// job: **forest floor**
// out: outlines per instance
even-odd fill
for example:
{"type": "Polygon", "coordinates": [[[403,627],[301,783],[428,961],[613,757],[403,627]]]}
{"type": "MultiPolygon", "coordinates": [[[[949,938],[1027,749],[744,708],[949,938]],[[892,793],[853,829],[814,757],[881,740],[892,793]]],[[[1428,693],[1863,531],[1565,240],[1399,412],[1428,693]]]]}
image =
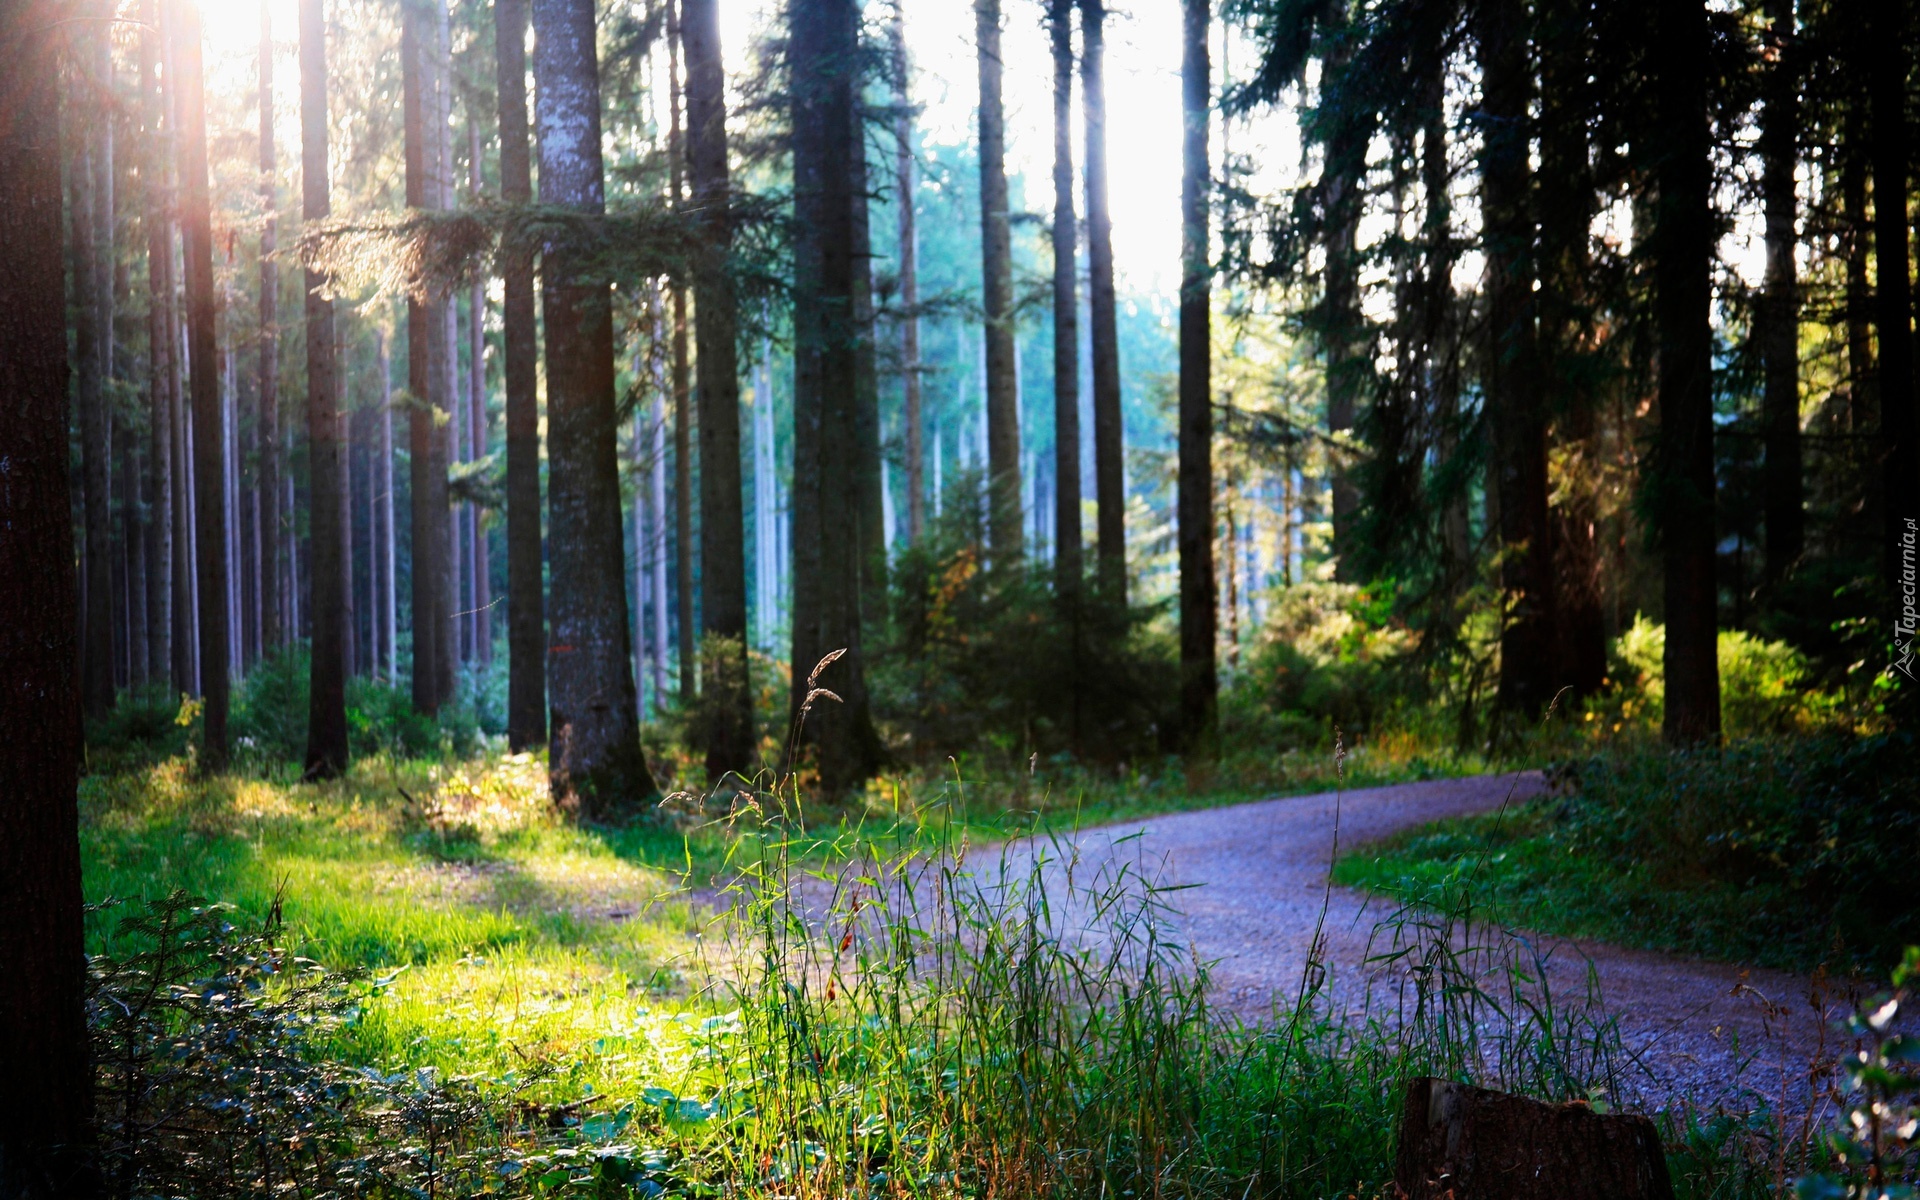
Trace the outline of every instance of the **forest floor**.
{"type": "Polygon", "coordinates": [[[1394,900],[1328,884],[1328,868],[1338,854],[1435,821],[1485,812],[1538,795],[1546,785],[1538,772],[1427,781],[1263,801],[1083,830],[1070,841],[1082,860],[1123,857],[1172,893],[1178,924],[1198,960],[1207,964],[1216,1001],[1251,1022],[1290,1012],[1311,958],[1324,965],[1333,1004],[1352,1019],[1408,1012],[1407,966],[1426,959],[1437,935],[1458,951],[1472,944],[1479,985],[1499,994],[1518,971],[1534,1004],[1550,1000],[1572,1037],[1616,1021],[1620,1045],[1618,1086],[1623,1096],[1657,1108],[1678,1100],[1701,1104],[1755,1097],[1786,1113],[1817,1107],[1837,1052],[1833,1022],[1852,1009],[1843,988],[1820,979],[1561,938],[1540,938],[1403,909],[1394,900]]]}

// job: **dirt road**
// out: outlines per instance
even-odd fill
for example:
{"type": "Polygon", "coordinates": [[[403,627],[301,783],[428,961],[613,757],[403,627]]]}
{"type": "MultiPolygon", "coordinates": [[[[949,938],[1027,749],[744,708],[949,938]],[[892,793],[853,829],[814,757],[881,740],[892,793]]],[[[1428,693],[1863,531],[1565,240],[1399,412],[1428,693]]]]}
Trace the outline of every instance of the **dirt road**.
{"type": "MultiPolygon", "coordinates": [[[[1083,857],[1126,856],[1171,884],[1191,886],[1176,897],[1183,931],[1210,971],[1219,1002],[1256,1022],[1292,1004],[1325,901],[1326,958],[1336,1002],[1351,1011],[1363,1005],[1371,983],[1377,1012],[1385,973],[1365,965],[1375,927],[1393,906],[1355,891],[1325,888],[1338,804],[1340,845],[1346,849],[1439,819],[1484,811],[1537,794],[1544,785],[1537,773],[1434,781],[1274,800],[1135,821],[1080,833],[1075,841],[1083,857]]],[[[1550,964],[1548,975],[1562,998],[1585,995],[1588,961],[1592,961],[1605,1011],[1618,1019],[1622,1044],[1635,1064],[1625,1088],[1656,1105],[1681,1096],[1710,1103],[1752,1089],[1796,1109],[1809,1104],[1807,1082],[1839,1000],[1815,996],[1809,979],[1608,946],[1531,939],[1550,964]]]]}

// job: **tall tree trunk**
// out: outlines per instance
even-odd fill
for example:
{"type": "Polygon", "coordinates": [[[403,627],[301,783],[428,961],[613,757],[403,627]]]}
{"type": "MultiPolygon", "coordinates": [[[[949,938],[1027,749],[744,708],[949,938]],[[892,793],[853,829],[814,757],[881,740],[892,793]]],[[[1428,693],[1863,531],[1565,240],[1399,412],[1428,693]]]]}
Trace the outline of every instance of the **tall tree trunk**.
{"type": "Polygon", "coordinates": [[[260,11],[261,37],[259,56],[259,153],[261,198],[265,217],[260,246],[258,402],[255,443],[260,541],[260,642],[263,653],[271,653],[282,644],[279,585],[283,538],[281,511],[277,303],[278,296],[277,231],[277,164],[272,96],[273,82],[273,53],[269,5],[263,0],[260,11]]]}
{"type": "Polygon", "coordinates": [[[1217,604],[1213,556],[1211,359],[1210,354],[1210,167],[1208,147],[1211,94],[1209,50],[1210,0],[1185,0],[1182,77],[1183,117],[1182,260],[1179,317],[1179,417],[1177,511],[1180,590],[1181,708],[1184,738],[1192,745],[1212,734],[1217,692],[1216,654],[1217,604]]]}
{"type": "Polygon", "coordinates": [[[1549,487],[1566,498],[1549,514],[1554,576],[1555,687],[1570,687],[1577,697],[1599,689],[1606,674],[1606,626],[1601,575],[1596,466],[1600,446],[1596,436],[1596,398],[1584,357],[1591,320],[1589,235],[1594,199],[1587,128],[1592,103],[1587,83],[1592,39],[1585,0],[1552,0],[1536,7],[1536,42],[1540,59],[1540,171],[1535,181],[1540,242],[1539,343],[1543,400],[1555,422],[1554,437],[1565,450],[1566,476],[1549,487]]]}
{"type": "Polygon", "coordinates": [[[380,415],[379,462],[375,478],[378,488],[377,510],[379,532],[374,548],[381,570],[377,605],[378,619],[382,622],[385,678],[389,686],[398,685],[397,612],[397,538],[394,463],[394,432],[388,333],[383,329],[379,336],[380,415]]]}
{"type": "Polygon", "coordinates": [[[1799,53],[1795,27],[1794,0],[1767,0],[1768,38],[1775,59],[1766,72],[1760,148],[1764,164],[1763,192],[1766,230],[1767,266],[1759,336],[1765,368],[1763,407],[1766,577],[1774,582],[1785,578],[1804,549],[1804,494],[1799,406],[1796,187],[1799,53]]]}
{"type": "MultiPolygon", "coordinates": [[[[518,753],[546,740],[545,632],[537,381],[536,320],[532,258],[515,255],[503,261],[503,374],[505,397],[509,676],[508,743],[518,753]]],[[[532,195],[527,123],[525,44],[528,0],[497,0],[494,6],[502,200],[509,205],[528,204],[532,195]]]]}
{"type": "MultiPolygon", "coordinates": [[[[340,413],[337,408],[339,368],[333,306],[324,295],[327,278],[311,268],[305,272],[305,323],[310,499],[312,649],[310,679],[308,737],[303,768],[307,778],[333,778],[345,769],[349,752],[345,708],[348,552],[340,413]]],[[[330,215],[327,70],[324,0],[299,0],[303,218],[311,224],[330,215]]]]}
{"type": "Polygon", "coordinates": [[[920,367],[918,266],[910,66],[904,27],[903,0],[895,0],[890,35],[895,106],[894,123],[897,238],[899,244],[898,285],[901,310],[900,331],[908,511],[908,542],[917,544],[924,534],[925,516],[924,440],[920,367]]]}
{"type": "Polygon", "coordinates": [[[1872,238],[1868,204],[1871,144],[1864,97],[1856,97],[1846,119],[1841,147],[1841,180],[1845,274],[1845,312],[1848,384],[1848,416],[1851,433],[1862,434],[1877,422],[1879,408],[1874,398],[1875,367],[1872,341],[1873,299],[1868,270],[1872,238]]]}
{"type": "Polygon", "coordinates": [[[978,115],[988,458],[989,540],[996,562],[1016,563],[1022,555],[1021,452],[1012,281],[1009,196],[1005,168],[1005,127],[1002,95],[1001,0],[974,0],[979,88],[978,115]]]}
{"type": "Polygon", "coordinates": [[[1124,603],[1126,592],[1125,513],[1122,410],[1118,352],[1116,300],[1107,171],[1106,118],[1104,92],[1104,0],[1078,0],[1082,22],[1081,76],[1084,114],[1085,176],[1089,269],[1089,307],[1097,517],[1098,578],[1104,595],[1124,603]]]}
{"type": "MultiPolygon", "coordinates": [[[[468,455],[470,462],[482,460],[488,453],[488,422],[486,401],[485,326],[487,291],[484,282],[476,282],[471,289],[468,333],[470,368],[469,380],[468,455]]],[[[490,560],[482,508],[476,504],[469,509],[471,552],[470,558],[473,635],[476,662],[483,668],[491,666],[493,631],[490,560]]],[[[470,197],[477,203],[483,195],[482,154],[479,114],[468,106],[470,197]]]]}
{"type": "MultiPolygon", "coordinates": [[[[687,324],[686,289],[677,281],[671,285],[673,407],[674,411],[675,515],[675,597],[679,695],[682,705],[692,705],[698,658],[695,635],[692,420],[692,393],[687,324]]],[[[667,9],[669,56],[669,164],[671,203],[677,208],[685,202],[682,130],[679,13],[679,0],[672,0],[667,9]]]]}
{"type": "MultiPolygon", "coordinates": [[[[634,679],[631,670],[618,464],[610,289],[594,272],[591,253],[558,238],[544,248],[542,273],[548,403],[553,592],[550,672],[552,688],[551,772],[555,797],[577,801],[581,815],[599,818],[626,811],[659,795],[640,747],[634,679]]],[[[541,203],[596,216],[604,213],[599,84],[592,0],[533,0],[533,30],[541,203]]]]}
{"type": "Polygon", "coordinates": [[[1553,553],[1548,507],[1545,401],[1540,384],[1534,327],[1535,237],[1532,217],[1528,110],[1531,99],[1526,6],[1518,0],[1487,0],[1476,9],[1475,30],[1482,83],[1481,113],[1483,118],[1482,203],[1487,260],[1488,348],[1483,376],[1493,447],[1493,485],[1498,492],[1500,568],[1506,611],[1501,632],[1499,698],[1502,708],[1528,718],[1537,717],[1553,699],[1556,652],[1553,553]]]}
{"type": "MultiPolygon", "coordinates": [[[[173,652],[172,628],[173,494],[170,383],[173,374],[170,312],[171,290],[171,232],[168,197],[164,185],[167,157],[163,136],[156,36],[149,34],[139,38],[145,155],[141,170],[148,267],[148,460],[151,473],[148,561],[149,675],[158,679],[170,670],[173,652]]],[[[150,0],[143,8],[150,27],[159,28],[158,0],[150,0]]]]}
{"type": "Polygon", "coordinates": [[[111,435],[106,396],[104,330],[101,323],[98,223],[95,212],[97,129],[106,118],[91,42],[105,37],[104,25],[83,33],[80,57],[85,67],[73,76],[69,183],[72,202],[70,221],[75,306],[75,393],[81,448],[83,533],[81,560],[84,568],[81,667],[83,709],[90,720],[104,717],[114,705],[110,479],[111,435]]]}
{"type": "MultiPolygon", "coordinates": [[[[1883,557],[1895,627],[1894,651],[1909,663],[1920,644],[1916,642],[1915,543],[1920,534],[1920,507],[1911,500],[1914,481],[1920,474],[1920,432],[1916,420],[1907,187],[1911,162],[1905,109],[1912,58],[1906,47],[1908,7],[1903,4],[1867,4],[1865,28],[1870,31],[1869,86],[1871,90],[1873,192],[1876,277],[1877,390],[1882,458],[1883,557]]],[[[1902,720],[1914,719],[1913,696],[1920,694],[1910,676],[1900,690],[1908,702],[1902,720]]]]}
{"type": "Polygon", "coordinates": [[[793,318],[795,322],[792,713],[797,740],[815,751],[822,785],[830,794],[858,785],[876,770],[882,757],[865,686],[860,614],[858,540],[845,534],[858,518],[855,437],[856,338],[855,273],[865,268],[855,243],[855,204],[849,132],[855,128],[859,14],[855,0],[796,0],[789,10],[795,221],[793,318]],[[830,689],[836,700],[815,696],[814,688],[830,689]]]}
{"type": "Polygon", "coordinates": [[[170,557],[171,669],[174,693],[184,696],[198,691],[198,643],[193,525],[193,477],[186,396],[183,382],[185,347],[180,283],[185,270],[175,262],[175,249],[180,193],[179,136],[180,118],[178,57],[175,30],[178,20],[177,7],[162,0],[156,4],[155,17],[164,67],[159,92],[159,106],[165,110],[162,163],[155,177],[166,184],[165,206],[169,215],[163,233],[165,339],[167,343],[164,409],[168,428],[170,493],[169,522],[170,557]]]}
{"type": "MultiPolygon", "coordinates": [[[[1364,198],[1362,194],[1367,135],[1356,115],[1338,115],[1325,143],[1322,185],[1325,210],[1323,311],[1319,315],[1325,357],[1328,430],[1336,439],[1353,431],[1359,404],[1372,370],[1363,339],[1366,325],[1360,308],[1358,227],[1364,198]]],[[[1355,527],[1361,499],[1346,455],[1337,452],[1329,456],[1332,540],[1337,579],[1352,581],[1355,563],[1364,549],[1355,544],[1355,527]]],[[[1321,92],[1323,96],[1345,87],[1351,52],[1348,37],[1343,33],[1322,64],[1321,92]]]]}
{"type": "Polygon", "coordinates": [[[76,786],[81,754],[75,613],[78,601],[69,501],[67,315],[63,251],[58,50],[68,30],[66,5],[48,0],[0,5],[0,43],[9,49],[0,79],[0,256],[0,396],[0,446],[6,447],[8,485],[0,491],[0,578],[11,582],[0,590],[0,772],[0,901],[8,915],[0,930],[0,1128],[0,1194],[31,1200],[93,1196],[99,1188],[92,1157],[92,1077],[85,1012],[86,974],[76,786]]]}
{"type": "Polygon", "coordinates": [[[1077,595],[1081,576],[1080,384],[1077,276],[1077,224],[1075,211],[1071,116],[1074,63],[1071,26],[1074,0],[1049,0],[1048,20],[1053,61],[1054,209],[1051,233],[1053,256],[1055,557],[1056,590],[1063,595],[1077,595]]]}
{"type": "Polygon", "coordinates": [[[229,674],[229,629],[227,561],[224,551],[226,518],[226,463],[216,331],[217,303],[213,273],[201,23],[197,7],[185,3],[178,8],[176,61],[179,67],[181,214],[185,240],[185,263],[194,474],[194,518],[200,688],[204,700],[201,768],[213,772],[224,768],[228,758],[229,674]]]}
{"type": "MultiPolygon", "coordinates": [[[[412,563],[412,700],[419,711],[434,715],[450,696],[452,671],[451,544],[447,483],[447,439],[437,422],[452,411],[448,300],[444,295],[433,294],[408,299],[409,424],[412,563]]],[[[412,209],[446,208],[451,184],[444,170],[447,133],[440,95],[441,80],[436,66],[438,35],[433,7],[412,3],[403,9],[403,84],[405,109],[406,201],[412,209]]]]}
{"type": "Polygon", "coordinates": [[[1655,333],[1658,345],[1659,443],[1653,479],[1663,554],[1666,635],[1664,655],[1665,694],[1664,737],[1675,745],[1717,741],[1720,730],[1715,563],[1715,490],[1711,393],[1710,266],[1713,251],[1705,71],[1710,52],[1706,9],[1695,2],[1658,5],[1653,48],[1659,126],[1654,147],[1655,226],[1652,238],[1655,284],[1655,333]]]}
{"type": "Polygon", "coordinates": [[[740,436],[736,301],[728,262],[732,241],[724,73],[721,52],[718,0],[684,0],[681,29],[686,59],[687,122],[686,161],[701,242],[694,269],[700,454],[702,633],[725,641],[727,660],[703,662],[708,715],[706,765],[710,781],[729,771],[750,771],[755,755],[752,702],[748,676],[747,616],[740,436]]]}
{"type": "Polygon", "coordinates": [[[666,558],[669,541],[666,529],[667,402],[670,389],[669,341],[661,308],[661,288],[657,286],[648,293],[648,317],[650,329],[650,377],[655,388],[650,426],[650,469],[647,483],[649,534],[646,553],[649,561],[649,592],[652,608],[650,665],[655,715],[665,713],[667,689],[667,660],[669,652],[667,571],[666,558]]]}
{"type": "Polygon", "coordinates": [[[886,504],[879,407],[879,377],[872,278],[871,215],[864,105],[857,83],[853,123],[847,134],[849,147],[850,193],[855,199],[853,214],[856,269],[853,278],[855,357],[855,406],[854,437],[861,604],[864,620],[878,628],[887,613],[886,504]]]}

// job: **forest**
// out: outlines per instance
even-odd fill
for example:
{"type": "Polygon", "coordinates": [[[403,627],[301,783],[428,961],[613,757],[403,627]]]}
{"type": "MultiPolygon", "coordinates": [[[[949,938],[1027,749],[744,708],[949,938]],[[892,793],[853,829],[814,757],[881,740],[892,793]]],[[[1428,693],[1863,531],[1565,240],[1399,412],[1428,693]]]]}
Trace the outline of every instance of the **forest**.
{"type": "Polygon", "coordinates": [[[0,978],[0,1197],[1100,1197],[1904,1197],[1920,1190],[1920,644],[1920,415],[1914,315],[1920,4],[1887,0],[0,0],[0,978]],[[1519,1191],[1427,1126],[1453,1103],[1531,1103],[1563,1132],[1522,1138],[1537,1190],[1519,1191]],[[1611,1132],[1599,1165],[1562,1145],[1579,1121],[1611,1132]]]}

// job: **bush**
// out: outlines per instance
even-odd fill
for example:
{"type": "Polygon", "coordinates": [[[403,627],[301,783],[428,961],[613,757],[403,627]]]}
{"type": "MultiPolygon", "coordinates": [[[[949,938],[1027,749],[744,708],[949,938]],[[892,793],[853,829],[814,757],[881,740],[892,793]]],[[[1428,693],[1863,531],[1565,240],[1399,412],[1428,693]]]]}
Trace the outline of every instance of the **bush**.
{"type": "MultiPolygon", "coordinates": [[[[266,765],[301,763],[305,755],[309,707],[309,651],[304,645],[295,645],[262,660],[240,682],[235,694],[232,729],[240,752],[266,765]]],[[[346,682],[346,699],[350,752],[357,757],[385,754],[408,758],[426,757],[445,749],[462,754],[470,752],[479,737],[471,708],[451,705],[440,723],[414,710],[405,691],[357,675],[346,682]]]]}
{"type": "MultiPolygon", "coordinates": [[[[1723,733],[1730,738],[1812,732],[1838,724],[1844,707],[1840,696],[1815,689],[1813,668],[1806,656],[1786,642],[1768,641],[1739,630],[1721,630],[1717,644],[1723,733]]],[[[1610,652],[1613,692],[1588,704],[1597,719],[1658,729],[1664,710],[1663,655],[1666,629],[1641,616],[1615,640],[1610,652]]]]}
{"type": "Polygon", "coordinates": [[[1043,563],[992,567],[985,558],[977,519],[964,504],[950,503],[946,520],[935,522],[921,541],[898,555],[891,574],[890,623],[869,651],[869,682],[874,710],[896,754],[924,763],[977,749],[1020,762],[1066,750],[1096,760],[1123,760],[1160,749],[1177,701],[1177,659],[1170,640],[1147,628],[1155,610],[1129,607],[1101,595],[1089,578],[1075,607],[1053,595],[1051,568],[1043,563]]]}
{"type": "Polygon", "coordinates": [[[1392,596],[1383,590],[1315,581],[1274,590],[1270,616],[1223,700],[1223,717],[1229,728],[1242,730],[1275,748],[1321,743],[1335,725],[1352,735],[1374,729],[1414,693],[1416,634],[1391,619],[1392,596]]]}
{"type": "Polygon", "coordinates": [[[1756,936],[1793,947],[1803,963],[1825,957],[1836,944],[1853,954],[1879,959],[1920,938],[1920,888],[1915,887],[1914,864],[1920,861],[1920,776],[1915,775],[1913,735],[1894,733],[1860,737],[1835,734],[1787,742],[1743,741],[1722,750],[1660,751],[1584,763],[1577,768],[1578,794],[1555,809],[1554,824],[1569,853],[1596,855],[1622,870],[1645,868],[1657,880],[1680,888],[1709,880],[1741,892],[1756,936]]]}

